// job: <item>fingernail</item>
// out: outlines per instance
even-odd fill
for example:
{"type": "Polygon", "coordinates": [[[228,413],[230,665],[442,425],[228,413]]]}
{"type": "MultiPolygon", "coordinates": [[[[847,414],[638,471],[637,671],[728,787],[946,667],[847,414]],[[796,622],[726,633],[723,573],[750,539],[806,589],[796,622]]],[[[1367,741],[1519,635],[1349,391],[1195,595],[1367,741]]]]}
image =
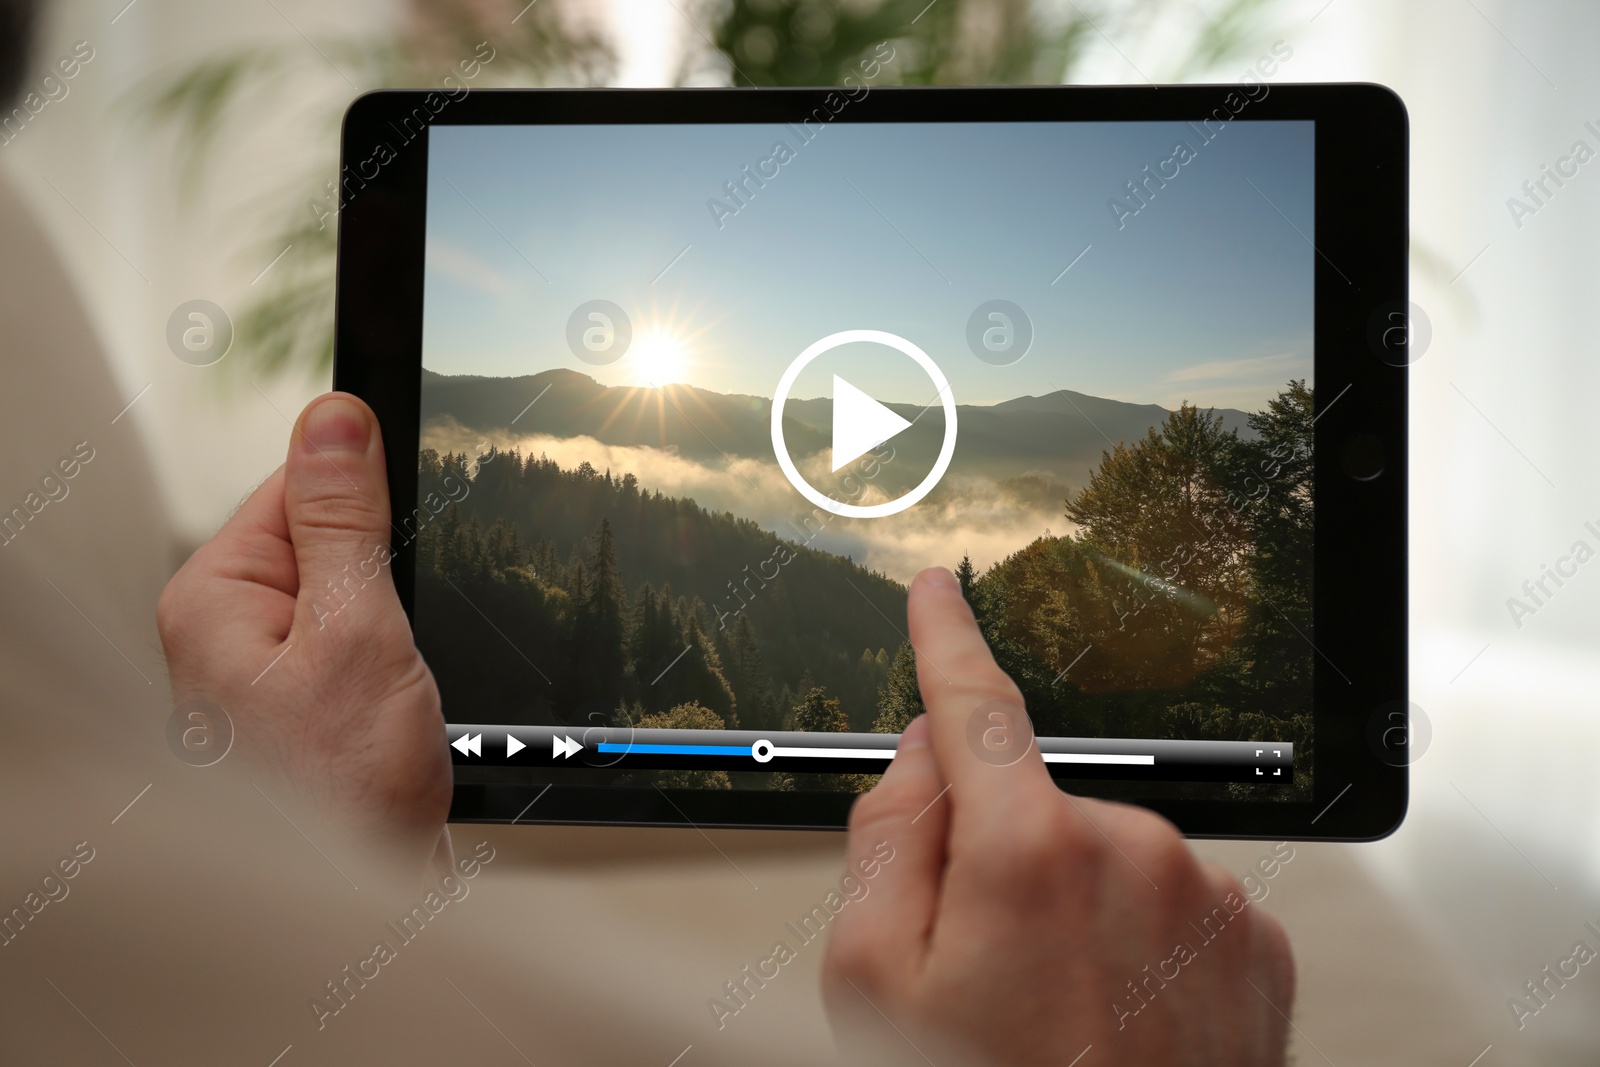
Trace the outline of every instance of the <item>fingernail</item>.
{"type": "Polygon", "coordinates": [[[897,751],[904,752],[927,747],[930,742],[930,730],[926,715],[921,715],[911,721],[901,735],[897,751]]]}
{"type": "Polygon", "coordinates": [[[372,422],[365,408],[344,397],[335,395],[327,397],[315,403],[303,416],[301,426],[304,446],[308,451],[321,452],[339,451],[365,452],[370,441],[372,422]]]}
{"type": "Polygon", "coordinates": [[[924,582],[937,588],[960,591],[960,584],[956,577],[949,569],[941,567],[935,567],[923,570],[920,576],[924,582]]]}

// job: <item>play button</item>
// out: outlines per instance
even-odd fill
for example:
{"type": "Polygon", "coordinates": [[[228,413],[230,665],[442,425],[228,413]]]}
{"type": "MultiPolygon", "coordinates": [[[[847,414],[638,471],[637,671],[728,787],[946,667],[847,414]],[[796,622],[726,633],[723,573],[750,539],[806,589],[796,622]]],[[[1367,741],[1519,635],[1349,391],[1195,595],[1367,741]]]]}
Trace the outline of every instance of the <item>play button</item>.
{"type": "MultiPolygon", "coordinates": [[[[771,436],[776,460],[791,484],[813,505],[838,515],[864,518],[883,517],[903,511],[922,499],[937,485],[952,461],[957,436],[957,410],[950,384],[938,366],[919,346],[895,334],[876,330],[847,330],[828,335],[806,348],[785,370],[774,392],[771,410],[771,436]],[[909,492],[893,500],[867,505],[846,503],[824,494],[809,483],[801,474],[787,448],[784,436],[784,407],[801,372],[817,358],[841,346],[853,343],[869,343],[887,346],[913,359],[935,385],[944,414],[944,437],[940,451],[927,476],[909,492]]],[[[833,379],[831,469],[834,473],[872,449],[909,428],[913,424],[855,386],[835,375],[833,379]]]]}
{"type": "Polygon", "coordinates": [[[911,426],[910,422],[837,375],[833,375],[832,437],[832,472],[837,470],[911,426]]]}

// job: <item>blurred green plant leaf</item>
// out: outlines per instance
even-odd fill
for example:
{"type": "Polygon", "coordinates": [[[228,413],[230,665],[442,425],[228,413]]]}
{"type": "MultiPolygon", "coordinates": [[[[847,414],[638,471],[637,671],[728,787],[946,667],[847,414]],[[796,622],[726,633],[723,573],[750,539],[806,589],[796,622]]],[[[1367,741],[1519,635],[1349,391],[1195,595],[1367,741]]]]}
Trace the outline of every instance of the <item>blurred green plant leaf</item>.
{"type": "MultiPolygon", "coordinates": [[[[248,109],[268,107],[293,78],[332,67],[345,79],[364,90],[437,87],[458,60],[472,56],[478,44],[487,40],[495,50],[493,61],[484,64],[477,85],[532,87],[552,84],[599,85],[612,78],[615,53],[587,20],[573,17],[573,5],[547,0],[535,6],[519,0],[485,4],[482,0],[417,0],[405,32],[385,36],[332,38],[243,48],[199,62],[173,75],[153,76],[130,96],[126,108],[145,126],[175,133],[181,195],[192,201],[213,168],[222,143],[248,109]]],[[[326,152],[315,170],[267,202],[282,221],[264,223],[271,235],[251,251],[274,266],[252,285],[252,298],[236,319],[235,348],[240,357],[226,362],[234,374],[219,376],[218,382],[265,379],[292,372],[326,374],[332,365],[336,228],[332,219],[322,220],[307,204],[328,198],[327,183],[338,175],[338,123],[356,91],[330,96],[323,126],[326,152]]]]}

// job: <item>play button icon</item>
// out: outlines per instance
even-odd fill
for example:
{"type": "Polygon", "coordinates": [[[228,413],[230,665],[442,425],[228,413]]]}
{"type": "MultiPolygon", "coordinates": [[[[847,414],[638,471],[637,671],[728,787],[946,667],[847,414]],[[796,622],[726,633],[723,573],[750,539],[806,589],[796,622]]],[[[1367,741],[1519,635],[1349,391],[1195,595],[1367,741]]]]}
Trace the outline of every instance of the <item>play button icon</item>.
{"type": "MultiPolygon", "coordinates": [[[[771,410],[771,436],[776,460],[793,487],[815,506],[841,516],[868,518],[888,516],[905,510],[926,496],[938,483],[952,462],[957,436],[957,410],[950,384],[935,362],[916,344],[895,334],[877,330],[845,330],[823,337],[805,349],[785,370],[774,392],[771,410]],[[944,414],[944,440],[930,472],[916,487],[897,499],[869,505],[845,503],[819,491],[802,476],[786,446],[783,426],[785,405],[800,373],[819,357],[845,344],[870,343],[889,347],[913,359],[935,385],[944,414]]],[[[846,380],[833,375],[831,471],[836,472],[875,447],[910,428],[912,423],[846,380]]]]}
{"type": "Polygon", "coordinates": [[[837,470],[911,426],[910,422],[836,374],[833,378],[832,436],[832,472],[837,470]]]}

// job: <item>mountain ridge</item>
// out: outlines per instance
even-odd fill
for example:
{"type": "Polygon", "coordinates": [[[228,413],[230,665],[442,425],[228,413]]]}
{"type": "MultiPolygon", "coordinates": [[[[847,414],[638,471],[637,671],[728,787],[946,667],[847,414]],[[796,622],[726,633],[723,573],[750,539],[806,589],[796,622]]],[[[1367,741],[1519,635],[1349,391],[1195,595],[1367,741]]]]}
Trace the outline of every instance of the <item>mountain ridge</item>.
{"type": "MultiPolygon", "coordinates": [[[[423,430],[448,418],[469,430],[498,439],[541,434],[559,438],[587,436],[609,446],[658,448],[708,466],[721,466],[739,457],[775,462],[770,433],[771,398],[716,392],[691,385],[607,386],[576,370],[558,368],[516,377],[445,375],[424,369],[420,411],[423,430]]],[[[957,405],[958,443],[950,474],[995,480],[1045,474],[1070,487],[1082,485],[1104,451],[1116,443],[1136,441],[1165,419],[1170,409],[1060,390],[1040,396],[1024,395],[992,405],[957,405]]],[[[890,403],[885,406],[916,424],[892,440],[897,461],[884,489],[903,491],[919,480],[938,455],[944,428],[943,408],[890,403]]],[[[792,456],[809,456],[831,449],[832,401],[826,397],[789,401],[783,422],[784,440],[792,456]]],[[[1245,411],[1214,408],[1225,428],[1252,438],[1245,411]]]]}

